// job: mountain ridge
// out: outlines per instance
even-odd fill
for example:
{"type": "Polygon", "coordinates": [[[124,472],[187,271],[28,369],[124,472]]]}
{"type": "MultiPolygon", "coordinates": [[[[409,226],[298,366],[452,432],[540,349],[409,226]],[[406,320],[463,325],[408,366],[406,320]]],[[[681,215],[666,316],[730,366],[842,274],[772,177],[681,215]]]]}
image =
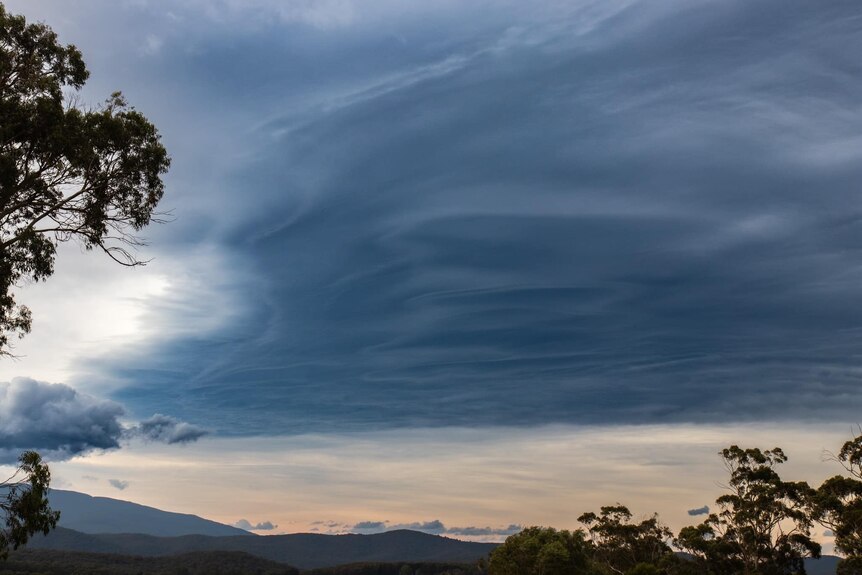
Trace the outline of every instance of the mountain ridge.
{"type": "Polygon", "coordinates": [[[498,544],[468,542],[409,530],[400,530],[368,535],[351,534],[329,535],[308,533],[260,536],[222,536],[188,535],[173,537],[161,537],[139,534],[89,534],[59,527],[48,535],[34,537],[28,547],[35,549],[46,549],[154,557],[204,551],[240,551],[265,559],[305,569],[329,567],[351,563],[378,562],[438,562],[471,563],[489,554],[498,544]]]}
{"type": "Polygon", "coordinates": [[[256,536],[250,532],[191,514],[171,512],[140,504],[114,498],[94,496],[74,491],[51,489],[48,495],[51,507],[61,512],[59,526],[85,533],[120,533],[129,532],[160,536],[177,536],[197,534],[216,536],[256,536]]]}

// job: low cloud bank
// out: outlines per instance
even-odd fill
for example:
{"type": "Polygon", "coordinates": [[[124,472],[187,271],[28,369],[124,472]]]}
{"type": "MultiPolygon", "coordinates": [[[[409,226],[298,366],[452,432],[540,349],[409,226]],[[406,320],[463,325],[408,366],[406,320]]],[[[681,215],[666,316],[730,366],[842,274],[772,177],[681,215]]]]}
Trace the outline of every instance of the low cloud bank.
{"type": "Polygon", "coordinates": [[[254,524],[245,519],[240,519],[232,525],[235,527],[248,531],[265,531],[274,530],[278,526],[269,521],[265,521],[254,524]]]}
{"type": "MultiPolygon", "coordinates": [[[[93,451],[119,448],[123,440],[136,438],[173,444],[195,441],[207,433],[203,429],[168,416],[158,414],[134,426],[126,427],[119,420],[125,413],[124,407],[118,403],[84,394],[65,384],[53,384],[19,376],[8,382],[0,382],[0,464],[14,464],[22,451],[35,449],[47,460],[60,461],[93,451]]],[[[125,489],[112,481],[112,485],[119,489],[125,489]]]]}
{"type": "Polygon", "coordinates": [[[522,531],[522,525],[513,524],[503,527],[479,527],[475,526],[461,527],[447,527],[440,519],[423,522],[401,523],[392,523],[388,521],[362,521],[351,526],[343,525],[341,530],[362,533],[375,533],[402,529],[406,529],[434,534],[469,537],[505,537],[522,531]]]}

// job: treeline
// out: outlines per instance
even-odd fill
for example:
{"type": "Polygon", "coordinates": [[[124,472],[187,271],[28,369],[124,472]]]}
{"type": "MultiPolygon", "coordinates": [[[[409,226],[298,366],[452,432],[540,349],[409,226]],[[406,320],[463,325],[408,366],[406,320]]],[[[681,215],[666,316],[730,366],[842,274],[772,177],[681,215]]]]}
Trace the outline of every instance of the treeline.
{"type": "Polygon", "coordinates": [[[259,558],[244,552],[207,551],[160,557],[144,557],[124,555],[43,550],[26,550],[12,553],[7,561],[0,563],[0,575],[301,575],[481,575],[480,568],[474,564],[466,565],[447,563],[414,562],[406,563],[361,563],[303,571],[290,566],[259,558]]]}
{"type": "Polygon", "coordinates": [[[307,571],[302,571],[303,575],[482,575],[479,565],[460,565],[447,563],[411,562],[409,563],[359,563],[327,568],[315,569],[307,571]]]}
{"type": "Polygon", "coordinates": [[[299,575],[300,571],[296,568],[253,556],[247,553],[222,551],[198,552],[162,557],[145,557],[98,553],[91,553],[45,550],[26,550],[11,553],[7,561],[0,563],[0,575],[299,575]]]}
{"type": "Polygon", "coordinates": [[[768,450],[744,449],[734,445],[721,451],[720,455],[729,473],[725,493],[716,500],[716,509],[702,524],[684,527],[676,536],[655,515],[640,521],[633,521],[631,512],[623,505],[605,506],[597,512],[584,513],[578,519],[584,528],[571,531],[542,527],[530,527],[511,537],[491,554],[486,571],[491,575],[805,575],[805,558],[819,558],[821,545],[812,539],[812,531],[817,525],[829,529],[834,536],[836,550],[845,556],[836,570],[839,575],[862,575],[862,434],[845,443],[833,458],[846,472],[831,478],[815,489],[807,483],[782,480],[776,468],[788,459],[780,448],[768,450]]]}

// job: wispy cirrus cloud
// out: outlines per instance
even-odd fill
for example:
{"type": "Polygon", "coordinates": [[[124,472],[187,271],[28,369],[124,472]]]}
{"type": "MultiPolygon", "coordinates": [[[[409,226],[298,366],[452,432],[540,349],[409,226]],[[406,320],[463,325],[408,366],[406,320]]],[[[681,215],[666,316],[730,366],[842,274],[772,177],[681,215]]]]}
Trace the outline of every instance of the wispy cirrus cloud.
{"type": "MultiPolygon", "coordinates": [[[[855,248],[862,240],[854,209],[861,173],[854,148],[862,133],[859,110],[860,76],[844,55],[862,42],[853,24],[854,3],[841,1],[819,10],[800,0],[753,5],[705,0],[701,2],[543,3],[538,7],[449,4],[398,11],[374,2],[338,34],[288,18],[248,31],[193,25],[182,33],[189,44],[167,63],[151,57],[132,75],[116,64],[118,82],[128,81],[176,144],[176,201],[185,220],[160,236],[156,255],[183,269],[174,258],[202,245],[217,255],[203,276],[226,297],[214,308],[242,310],[202,334],[180,330],[86,364],[95,376],[119,383],[111,396],[142,414],[170,412],[225,434],[276,434],[440,426],[666,423],[853,418],[858,411],[859,271],[855,248]],[[166,108],[159,82],[166,77],[183,86],[166,108]],[[222,159],[211,176],[213,154],[222,159]]],[[[181,304],[208,301],[213,292],[198,284],[149,325],[189,325],[181,304]]],[[[172,27],[166,15],[116,6],[111,15],[151,22],[155,36],[172,27]]],[[[220,15],[238,21],[238,11],[220,15]]]]}

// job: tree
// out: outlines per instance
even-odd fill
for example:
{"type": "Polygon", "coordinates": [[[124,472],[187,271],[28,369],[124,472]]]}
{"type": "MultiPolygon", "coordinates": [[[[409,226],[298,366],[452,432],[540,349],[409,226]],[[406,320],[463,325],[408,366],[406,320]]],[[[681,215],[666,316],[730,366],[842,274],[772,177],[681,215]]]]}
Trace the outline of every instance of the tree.
{"type": "Polygon", "coordinates": [[[830,454],[832,458],[843,466],[850,476],[836,475],[826,480],[817,490],[814,507],[817,520],[834,533],[836,550],[846,555],[840,566],[840,572],[848,574],[862,574],[862,433],[844,443],[837,455],[830,454]]]}
{"type": "Polygon", "coordinates": [[[14,474],[0,485],[0,489],[5,495],[0,505],[3,515],[4,528],[0,533],[0,558],[5,559],[10,549],[17,549],[28,541],[31,536],[39,532],[46,534],[56,526],[60,513],[51,509],[48,504],[47,495],[50,479],[50,471],[36,452],[26,451],[19,457],[19,466],[14,474]]]}
{"type": "Polygon", "coordinates": [[[631,523],[632,514],[626,506],[618,505],[601,507],[599,514],[591,512],[582,514],[577,520],[586,526],[593,549],[593,559],[612,573],[617,574],[663,572],[658,569],[659,563],[669,561],[673,553],[668,543],[672,538],[672,532],[658,520],[658,516],[654,515],[638,523],[631,523]]]}
{"type": "Polygon", "coordinates": [[[504,543],[492,552],[489,564],[489,575],[592,575],[598,572],[593,568],[589,556],[588,544],[582,531],[557,530],[549,527],[529,527],[514,535],[508,537],[504,543]]]}
{"type": "Polygon", "coordinates": [[[704,523],[696,527],[686,527],[680,533],[675,545],[694,556],[701,565],[704,573],[735,575],[781,575],[804,574],[804,557],[820,557],[820,545],[810,539],[813,518],[810,511],[815,492],[804,482],[784,482],[775,470],[776,466],[788,460],[780,448],[763,451],[759,449],[742,449],[735,445],[719,452],[731,476],[726,493],[716,500],[720,511],[710,515],[704,523]]]}
{"type": "Polygon", "coordinates": [[[157,217],[154,211],[164,192],[162,177],[171,162],[155,127],[140,113],[130,106],[119,92],[112,94],[101,107],[86,110],[76,99],[89,74],[77,47],[59,44],[56,34],[45,24],[28,24],[22,16],[10,15],[0,3],[0,354],[9,354],[10,335],[24,336],[31,328],[31,315],[27,307],[17,304],[11,289],[23,281],[41,281],[52,275],[58,243],[76,239],[87,249],[99,248],[116,261],[127,266],[143,265],[133,252],[143,242],[135,234],[157,217]]]}

